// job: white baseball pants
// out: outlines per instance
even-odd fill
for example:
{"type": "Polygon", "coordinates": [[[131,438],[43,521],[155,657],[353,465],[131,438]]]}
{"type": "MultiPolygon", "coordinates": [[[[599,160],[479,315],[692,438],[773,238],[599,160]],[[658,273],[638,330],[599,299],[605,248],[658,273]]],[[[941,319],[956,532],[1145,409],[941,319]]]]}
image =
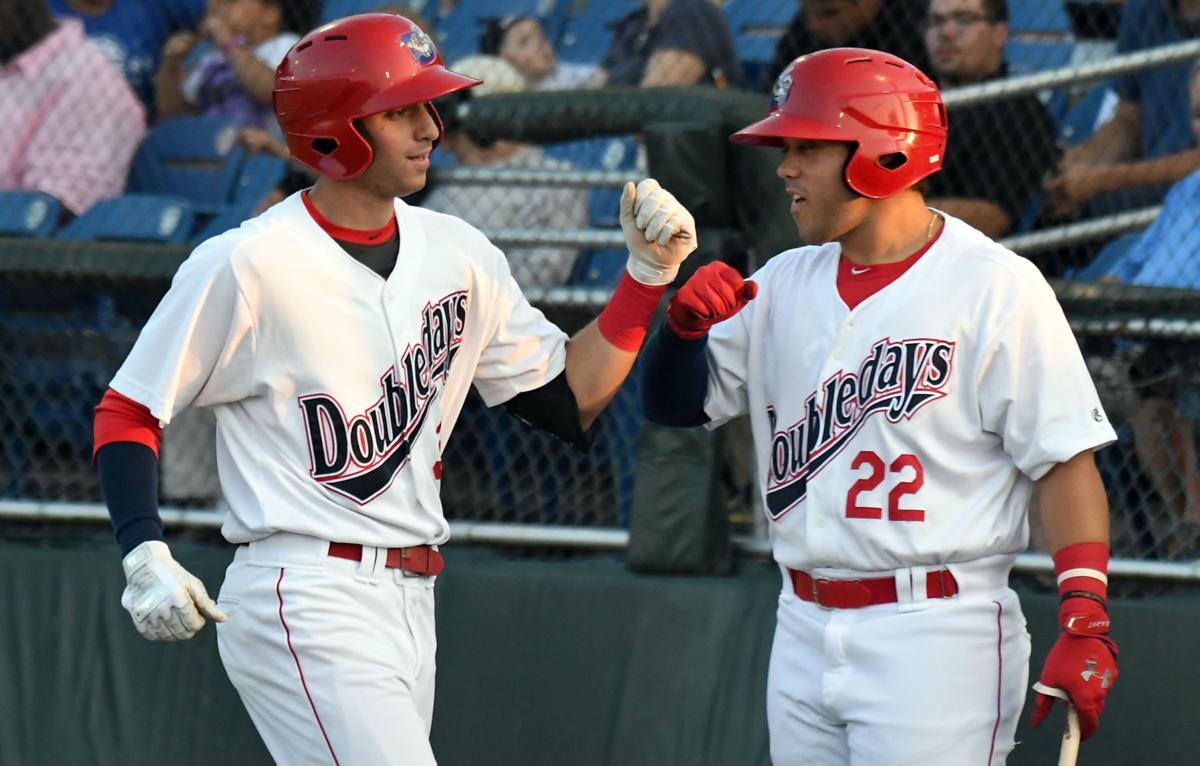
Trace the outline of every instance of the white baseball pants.
{"type": "Polygon", "coordinates": [[[824,609],[796,597],[786,579],[777,612],[778,621],[769,665],[767,704],[771,756],[774,766],[1002,766],[1013,747],[1016,727],[1026,694],[1031,642],[1016,594],[1008,587],[982,588],[965,586],[956,598],[930,600],[911,612],[894,603],[854,609],[824,609]]]}
{"type": "Polygon", "coordinates": [[[434,578],[405,576],[400,570],[384,568],[385,550],[365,547],[362,563],[327,556],[328,542],[282,532],[239,549],[228,570],[217,602],[230,618],[217,626],[219,653],[228,674],[273,759],[281,764],[435,766],[428,738],[433,707],[435,665],[434,578]]]}

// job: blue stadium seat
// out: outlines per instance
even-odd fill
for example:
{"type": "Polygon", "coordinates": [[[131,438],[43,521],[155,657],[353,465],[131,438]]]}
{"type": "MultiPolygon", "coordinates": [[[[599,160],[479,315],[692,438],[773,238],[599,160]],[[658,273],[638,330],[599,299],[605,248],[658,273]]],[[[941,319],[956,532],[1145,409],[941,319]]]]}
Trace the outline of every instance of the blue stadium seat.
{"type": "Polygon", "coordinates": [[[590,0],[583,8],[567,18],[558,50],[559,58],[565,61],[588,63],[599,63],[610,46],[612,36],[610,27],[616,21],[639,9],[642,4],[636,0],[590,0]]]}
{"type": "Polygon", "coordinates": [[[595,288],[614,288],[621,278],[629,254],[624,250],[584,250],[579,255],[567,280],[567,286],[595,288]]]}
{"type": "Polygon", "coordinates": [[[199,243],[238,227],[246,220],[253,216],[257,204],[244,204],[242,205],[232,205],[214,215],[206,221],[199,224],[198,229],[190,238],[191,242],[199,243]]]}
{"type": "MultiPolygon", "coordinates": [[[[569,162],[581,169],[630,170],[630,180],[639,180],[633,172],[637,167],[637,143],[633,138],[625,136],[590,138],[544,145],[542,149],[547,156],[569,162]]],[[[591,189],[589,196],[589,223],[593,226],[610,226],[617,223],[620,189],[615,188],[591,189]]]]}
{"type": "MultiPolygon", "coordinates": [[[[1005,47],[1005,60],[1009,63],[1009,76],[1020,76],[1067,66],[1071,63],[1075,50],[1075,44],[1070,41],[1023,41],[1010,39],[1005,47]]],[[[1061,120],[1066,110],[1067,102],[1066,89],[1058,88],[1040,93],[1052,118],[1061,120]]]]}
{"type": "Polygon", "coordinates": [[[1075,48],[1074,42],[1068,41],[1027,41],[1010,39],[1005,47],[1005,58],[1009,65],[1010,75],[1024,75],[1040,71],[1062,67],[1070,64],[1075,48]]]}
{"type": "Polygon", "coordinates": [[[726,0],[722,7],[733,34],[737,53],[747,83],[756,83],[774,59],[776,47],[797,9],[794,4],[756,0],[726,0]]]}
{"type": "Polygon", "coordinates": [[[189,200],[198,211],[215,211],[232,201],[239,180],[246,152],[239,142],[237,124],[227,120],[203,117],[188,117],[165,121],[154,127],[143,141],[132,161],[127,191],[131,193],[173,195],[189,200]]]}
{"type": "Polygon", "coordinates": [[[561,35],[564,20],[565,6],[570,0],[459,0],[450,12],[440,19],[438,26],[439,47],[444,61],[449,64],[463,57],[479,52],[483,21],[508,15],[535,16],[540,18],[552,43],[556,42],[561,35]]]}
{"type": "Polygon", "coordinates": [[[1060,141],[1067,145],[1075,145],[1089,137],[1095,130],[1097,121],[1105,107],[1107,100],[1118,98],[1106,82],[1094,86],[1068,109],[1060,122],[1060,141]]]}
{"type": "Polygon", "coordinates": [[[1065,37],[1071,34],[1070,19],[1062,0],[1009,0],[1009,24],[1010,34],[1018,38],[1028,35],[1060,35],[1065,37]]]}
{"type": "MultiPolygon", "coordinates": [[[[320,23],[324,24],[346,16],[377,11],[384,6],[389,4],[388,0],[325,0],[320,17],[320,23]]],[[[407,5],[422,13],[424,4],[421,0],[413,2],[408,2],[407,5]]]]}
{"type": "Polygon", "coordinates": [[[103,200],[61,229],[56,236],[60,239],[94,241],[135,241],[177,244],[188,240],[194,221],[194,210],[186,200],[167,196],[131,194],[115,198],[103,200]]]}
{"type": "Polygon", "coordinates": [[[255,152],[248,155],[242,166],[230,201],[235,205],[247,205],[256,206],[283,181],[288,169],[286,161],[266,152],[255,152]]]}
{"type": "Polygon", "coordinates": [[[44,237],[50,235],[56,227],[62,210],[62,204],[52,196],[41,192],[25,191],[0,191],[0,236],[25,237],[44,237]]]}

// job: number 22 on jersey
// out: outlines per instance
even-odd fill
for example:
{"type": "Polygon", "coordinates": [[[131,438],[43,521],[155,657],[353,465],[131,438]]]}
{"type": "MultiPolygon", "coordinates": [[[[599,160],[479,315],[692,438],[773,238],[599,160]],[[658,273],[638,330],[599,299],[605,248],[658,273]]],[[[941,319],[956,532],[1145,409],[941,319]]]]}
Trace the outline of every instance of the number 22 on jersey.
{"type": "Polygon", "coordinates": [[[863,505],[859,494],[875,491],[886,479],[890,482],[887,494],[887,520],[892,521],[924,521],[925,510],[902,507],[904,498],[919,491],[924,483],[924,471],[919,459],[913,454],[901,454],[888,464],[875,451],[863,450],[856,455],[851,465],[852,470],[866,472],[852,484],[847,494],[845,514],[848,519],[882,519],[883,508],[863,505]]]}

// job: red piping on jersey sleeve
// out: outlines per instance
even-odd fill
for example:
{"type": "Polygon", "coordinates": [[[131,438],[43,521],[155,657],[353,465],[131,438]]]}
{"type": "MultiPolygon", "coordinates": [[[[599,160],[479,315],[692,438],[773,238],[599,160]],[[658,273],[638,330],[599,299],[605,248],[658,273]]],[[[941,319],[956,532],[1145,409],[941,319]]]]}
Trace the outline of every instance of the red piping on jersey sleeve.
{"type": "Polygon", "coordinates": [[[340,241],[366,245],[377,245],[387,241],[397,229],[397,222],[394,212],[388,223],[379,229],[371,230],[360,230],[343,227],[333,223],[323,215],[310,200],[308,191],[303,191],[301,195],[304,204],[311,217],[332,238],[340,241]]]}
{"type": "Polygon", "coordinates": [[[157,458],[159,452],[162,430],[157,420],[146,406],[126,397],[110,388],[95,409],[93,460],[100,449],[105,445],[116,442],[130,442],[143,444],[151,449],[157,458]]]}

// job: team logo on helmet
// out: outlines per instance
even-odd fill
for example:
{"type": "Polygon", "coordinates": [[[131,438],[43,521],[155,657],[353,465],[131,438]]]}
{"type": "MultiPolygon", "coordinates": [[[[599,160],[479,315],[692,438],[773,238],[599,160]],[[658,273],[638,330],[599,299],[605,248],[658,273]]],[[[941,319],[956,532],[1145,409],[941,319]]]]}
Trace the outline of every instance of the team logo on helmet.
{"type": "Polygon", "coordinates": [[[786,67],[776,80],[772,91],[772,95],[769,106],[769,111],[773,112],[782,106],[789,94],[793,83],[792,72],[794,66],[794,62],[786,67]]]}
{"type": "Polygon", "coordinates": [[[400,43],[409,50],[418,65],[424,66],[434,61],[438,55],[432,40],[424,33],[418,30],[414,30],[401,35],[399,39],[400,43]]]}

